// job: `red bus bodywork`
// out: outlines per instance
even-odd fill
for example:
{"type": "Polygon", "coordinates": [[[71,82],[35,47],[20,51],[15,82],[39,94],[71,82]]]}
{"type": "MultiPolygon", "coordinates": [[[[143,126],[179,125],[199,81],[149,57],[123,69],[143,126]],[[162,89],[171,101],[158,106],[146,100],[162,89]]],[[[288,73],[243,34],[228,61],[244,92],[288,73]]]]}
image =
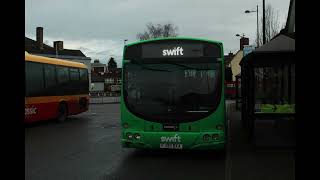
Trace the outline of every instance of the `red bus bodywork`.
{"type": "Polygon", "coordinates": [[[225,85],[225,96],[229,98],[235,98],[236,94],[236,81],[231,81],[227,82],[226,80],[225,85]]]}
{"type": "MultiPolygon", "coordinates": [[[[25,118],[24,122],[27,123],[44,120],[53,119],[57,118],[59,114],[59,107],[62,103],[66,105],[66,115],[75,115],[84,112],[88,110],[89,98],[89,93],[87,93],[87,90],[79,92],[77,88],[74,92],[60,93],[60,95],[46,95],[42,94],[34,95],[26,95],[25,100],[25,118]]],[[[25,56],[25,61],[29,66],[31,62],[32,63],[40,65],[44,65],[44,64],[52,66],[56,68],[57,66],[68,68],[78,68],[78,80],[74,80],[75,82],[82,81],[80,73],[80,70],[88,71],[87,66],[82,63],[79,63],[55,58],[51,58],[33,55],[29,54],[26,51],[25,56]]],[[[88,87],[88,75],[86,72],[85,76],[85,83],[84,85],[88,87]]],[[[29,80],[29,85],[26,80],[26,91],[27,91],[27,87],[31,87],[30,78],[29,80]]],[[[53,76],[57,76],[55,69],[53,76]]],[[[37,72],[35,69],[34,72],[30,71],[31,73],[37,72]]],[[[27,75],[31,74],[26,74],[26,78],[28,80],[27,75]]],[[[41,80],[41,75],[34,77],[40,77],[41,80]]],[[[52,82],[56,82],[55,78],[52,82]]],[[[57,90],[64,87],[59,87],[57,90]]],[[[39,81],[34,80],[35,83],[39,81]]],[[[26,67],[26,73],[28,69],[26,67]]],[[[42,66],[42,71],[44,66],[42,66]]]]}
{"type": "Polygon", "coordinates": [[[58,107],[61,102],[63,102],[67,104],[68,115],[75,115],[84,112],[88,110],[89,96],[90,95],[71,95],[69,96],[59,96],[37,97],[26,97],[25,100],[25,123],[29,123],[44,120],[53,119],[57,118],[58,114],[58,107]],[[80,103],[80,99],[85,99],[85,104],[80,103]]]}

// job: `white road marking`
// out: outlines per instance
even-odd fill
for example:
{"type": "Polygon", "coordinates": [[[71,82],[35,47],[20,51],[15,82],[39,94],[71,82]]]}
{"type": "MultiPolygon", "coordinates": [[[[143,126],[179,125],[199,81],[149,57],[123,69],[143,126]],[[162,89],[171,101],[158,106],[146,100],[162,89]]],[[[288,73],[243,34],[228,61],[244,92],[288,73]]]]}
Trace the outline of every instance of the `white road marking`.
{"type": "Polygon", "coordinates": [[[225,104],[227,104],[226,112],[227,118],[228,131],[227,138],[228,136],[227,141],[226,147],[227,149],[226,156],[225,175],[225,179],[227,180],[231,180],[231,171],[232,167],[231,154],[231,146],[230,148],[231,140],[231,125],[229,113],[230,112],[230,108],[232,104],[231,102],[225,104]]]}

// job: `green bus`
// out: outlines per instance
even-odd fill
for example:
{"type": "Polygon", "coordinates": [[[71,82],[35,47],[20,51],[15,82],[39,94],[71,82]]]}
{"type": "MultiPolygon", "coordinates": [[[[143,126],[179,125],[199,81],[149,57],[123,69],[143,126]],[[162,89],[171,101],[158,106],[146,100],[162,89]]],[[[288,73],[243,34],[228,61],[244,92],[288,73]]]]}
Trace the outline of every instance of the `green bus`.
{"type": "Polygon", "coordinates": [[[179,37],[172,38],[160,38],[132,43],[125,46],[123,54],[123,62],[121,96],[121,141],[122,147],[129,148],[152,149],[190,149],[217,150],[223,152],[225,149],[227,124],[224,91],[224,60],[223,45],[221,42],[202,39],[179,37]]]}

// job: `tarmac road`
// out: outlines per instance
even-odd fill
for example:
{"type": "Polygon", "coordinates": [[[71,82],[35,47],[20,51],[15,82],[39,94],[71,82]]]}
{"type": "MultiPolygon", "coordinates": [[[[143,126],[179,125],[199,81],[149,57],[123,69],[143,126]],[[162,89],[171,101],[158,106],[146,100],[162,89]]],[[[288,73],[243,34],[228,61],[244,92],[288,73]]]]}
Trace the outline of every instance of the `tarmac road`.
{"type": "MultiPolygon", "coordinates": [[[[213,152],[172,152],[156,151],[152,152],[140,150],[121,148],[119,140],[120,138],[120,104],[90,104],[90,111],[72,117],[67,121],[63,123],[48,122],[38,123],[26,126],[25,131],[25,179],[30,180],[46,179],[50,180],[105,179],[186,179],[245,180],[253,179],[258,180],[288,180],[294,179],[294,151],[290,149],[254,149],[247,142],[240,125],[240,113],[231,108],[228,109],[230,123],[229,146],[227,155],[225,159],[213,152]]],[[[229,100],[228,104],[232,104],[229,100]]]]}

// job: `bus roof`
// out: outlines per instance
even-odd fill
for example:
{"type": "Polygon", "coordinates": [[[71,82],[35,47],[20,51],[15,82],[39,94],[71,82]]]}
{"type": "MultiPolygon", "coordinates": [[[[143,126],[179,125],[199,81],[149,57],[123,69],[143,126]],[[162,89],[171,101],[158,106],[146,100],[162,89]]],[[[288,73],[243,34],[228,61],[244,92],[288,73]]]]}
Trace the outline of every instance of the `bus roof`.
{"type": "Polygon", "coordinates": [[[185,37],[166,37],[164,38],[159,38],[144,40],[138,41],[131,43],[130,43],[125,46],[130,46],[134,45],[139,44],[150,42],[156,41],[167,40],[189,40],[202,41],[211,43],[215,43],[223,45],[222,44],[222,42],[218,41],[214,41],[212,40],[199,38],[185,37]]]}
{"type": "Polygon", "coordinates": [[[83,68],[87,68],[87,66],[86,65],[82,63],[74,62],[66,60],[59,59],[55,58],[51,58],[42,56],[33,55],[26,53],[25,54],[25,61],[29,61],[43,63],[58,65],[66,66],[71,67],[83,68]]]}

